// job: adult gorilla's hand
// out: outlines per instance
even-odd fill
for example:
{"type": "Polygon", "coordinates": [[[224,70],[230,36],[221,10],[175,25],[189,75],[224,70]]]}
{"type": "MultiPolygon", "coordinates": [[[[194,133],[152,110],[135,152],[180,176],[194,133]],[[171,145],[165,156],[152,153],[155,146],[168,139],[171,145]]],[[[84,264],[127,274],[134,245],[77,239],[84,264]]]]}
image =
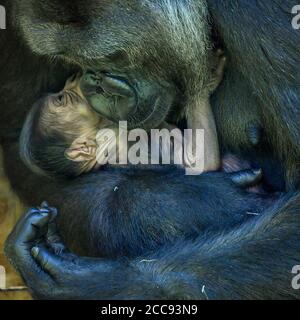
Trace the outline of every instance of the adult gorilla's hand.
{"type": "Polygon", "coordinates": [[[120,291],[120,283],[126,284],[126,279],[120,279],[121,273],[123,276],[128,267],[125,262],[121,263],[116,261],[111,262],[100,259],[86,258],[80,258],[68,252],[60,241],[59,237],[56,231],[56,226],[55,222],[56,212],[55,208],[49,208],[45,202],[41,208],[34,208],[29,210],[20,220],[7,240],[5,246],[5,252],[12,265],[19,271],[35,298],[60,299],[91,299],[96,298],[100,299],[113,298],[116,294],[114,290],[117,286],[120,291]],[[118,269],[122,266],[122,270],[118,269]]]}

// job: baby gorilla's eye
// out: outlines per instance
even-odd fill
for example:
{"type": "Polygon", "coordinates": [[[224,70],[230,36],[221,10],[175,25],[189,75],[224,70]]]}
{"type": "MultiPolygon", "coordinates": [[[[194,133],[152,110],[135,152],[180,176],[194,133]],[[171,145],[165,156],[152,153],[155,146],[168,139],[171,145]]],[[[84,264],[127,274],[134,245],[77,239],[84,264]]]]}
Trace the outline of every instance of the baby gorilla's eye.
{"type": "Polygon", "coordinates": [[[65,105],[65,95],[62,93],[58,95],[57,96],[54,103],[56,105],[54,106],[60,107],[65,105]]]}
{"type": "Polygon", "coordinates": [[[61,94],[57,97],[57,101],[60,103],[63,103],[64,101],[64,96],[65,95],[61,94]]]}

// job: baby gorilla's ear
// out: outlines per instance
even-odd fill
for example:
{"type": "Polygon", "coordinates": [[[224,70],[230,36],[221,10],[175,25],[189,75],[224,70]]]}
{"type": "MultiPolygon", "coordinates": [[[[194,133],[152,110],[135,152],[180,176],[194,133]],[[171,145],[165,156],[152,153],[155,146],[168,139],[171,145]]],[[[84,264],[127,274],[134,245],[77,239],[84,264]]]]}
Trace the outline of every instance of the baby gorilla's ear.
{"type": "Polygon", "coordinates": [[[91,139],[85,138],[77,138],[72,144],[65,152],[65,156],[70,160],[76,162],[83,162],[88,161],[95,160],[96,157],[97,145],[96,141],[91,139]]]}

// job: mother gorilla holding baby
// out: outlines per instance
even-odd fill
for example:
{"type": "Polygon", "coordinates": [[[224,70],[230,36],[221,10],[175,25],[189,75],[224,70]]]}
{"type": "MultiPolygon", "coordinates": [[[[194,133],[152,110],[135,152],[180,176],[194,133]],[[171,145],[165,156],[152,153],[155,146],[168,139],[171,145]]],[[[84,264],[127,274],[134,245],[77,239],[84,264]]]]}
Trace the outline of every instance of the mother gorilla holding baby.
{"type": "MultiPolygon", "coordinates": [[[[294,1],[196,0],[75,0],[70,1],[48,0],[4,0],[9,17],[7,30],[0,32],[1,50],[1,139],[5,155],[6,172],[13,186],[24,202],[31,206],[46,200],[58,209],[57,223],[62,240],[57,235],[54,210],[44,204],[40,210],[32,210],[21,218],[6,243],[6,254],[24,279],[34,297],[44,299],[255,299],[300,298],[300,293],[291,286],[293,266],[300,264],[300,198],[299,194],[300,118],[300,51],[298,47],[300,32],[293,29],[291,24],[294,1]],[[256,208],[246,206],[254,196],[239,187],[257,181],[257,171],[239,172],[234,175],[221,172],[206,173],[199,176],[187,177],[177,168],[109,168],[71,180],[56,180],[38,176],[23,165],[19,157],[18,135],[26,114],[42,93],[59,91],[69,75],[81,69],[98,70],[124,78],[136,88],[139,103],[134,108],[130,124],[132,128],[156,128],[165,120],[177,124],[186,116],[188,126],[195,129],[197,112],[210,70],[212,52],[219,47],[223,48],[228,61],[223,82],[211,99],[223,156],[231,152],[263,170],[262,187],[267,194],[283,193],[266,211],[241,223],[231,211],[237,207],[250,211],[256,208]],[[217,220],[219,228],[210,228],[208,211],[216,213],[225,211],[227,221],[217,220]],[[166,245],[160,246],[160,236],[171,235],[170,229],[182,234],[166,245]],[[149,244],[149,234],[157,236],[151,249],[143,252],[142,238],[149,244]],[[122,255],[113,250],[102,251],[101,242],[110,240],[122,255]],[[130,249],[126,251],[121,244],[125,241],[130,249]],[[201,224],[201,228],[194,228],[195,221],[201,224]],[[119,192],[114,192],[114,186],[119,186],[119,192]],[[67,251],[61,241],[74,253],[67,251]],[[184,221],[183,231],[178,227],[184,221]],[[167,99],[171,93],[175,99],[167,99]],[[53,250],[59,244],[60,250],[53,250]]],[[[119,122],[119,115],[109,114],[113,121],[119,122]]],[[[259,201],[265,196],[258,194],[259,201]]]]}

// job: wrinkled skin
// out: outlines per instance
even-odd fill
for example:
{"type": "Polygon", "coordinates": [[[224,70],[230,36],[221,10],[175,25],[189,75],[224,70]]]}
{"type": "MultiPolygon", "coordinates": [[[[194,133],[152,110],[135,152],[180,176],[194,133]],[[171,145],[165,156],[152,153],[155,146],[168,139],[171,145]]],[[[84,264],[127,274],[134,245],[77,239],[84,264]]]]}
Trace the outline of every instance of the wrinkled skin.
{"type": "Polygon", "coordinates": [[[91,106],[100,114],[104,117],[117,123],[120,121],[127,121],[127,125],[129,129],[137,127],[142,127],[149,130],[160,124],[165,118],[173,101],[176,96],[176,92],[175,88],[166,89],[158,85],[154,82],[149,84],[140,79],[138,83],[138,90],[133,87],[124,79],[105,74],[88,72],[83,76],[81,87],[85,97],[87,98],[91,106]],[[153,104],[153,112],[147,115],[148,111],[153,104]],[[160,96],[156,97],[159,91],[160,96]],[[143,119],[139,120],[140,116],[143,119]]]}

